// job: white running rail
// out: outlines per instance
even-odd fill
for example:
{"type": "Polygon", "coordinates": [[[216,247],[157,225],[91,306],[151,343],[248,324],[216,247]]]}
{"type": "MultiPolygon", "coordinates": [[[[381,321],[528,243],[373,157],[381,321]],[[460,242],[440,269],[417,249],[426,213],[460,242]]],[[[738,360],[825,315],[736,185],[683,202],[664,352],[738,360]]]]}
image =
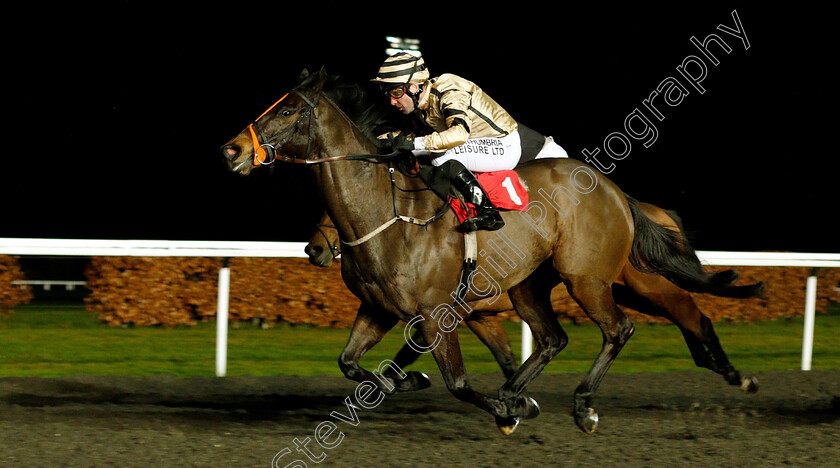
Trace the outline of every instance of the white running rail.
{"type": "MultiPolygon", "coordinates": [[[[202,241],[128,240],[11,238],[0,238],[0,254],[16,255],[63,256],[158,256],[165,257],[178,256],[201,257],[305,257],[305,242],[258,242],[202,241]]],[[[696,251],[701,262],[708,265],[728,266],[807,267],[815,268],[828,267],[840,267],[840,254],[822,253],[758,252],[696,251]]],[[[216,371],[218,376],[224,376],[226,371],[227,315],[230,270],[224,265],[220,271],[218,298],[216,371]]],[[[810,370],[812,353],[817,281],[814,272],[806,281],[806,295],[801,370],[810,370]]],[[[528,359],[532,351],[532,336],[527,325],[522,321],[522,360],[528,359]]]]}

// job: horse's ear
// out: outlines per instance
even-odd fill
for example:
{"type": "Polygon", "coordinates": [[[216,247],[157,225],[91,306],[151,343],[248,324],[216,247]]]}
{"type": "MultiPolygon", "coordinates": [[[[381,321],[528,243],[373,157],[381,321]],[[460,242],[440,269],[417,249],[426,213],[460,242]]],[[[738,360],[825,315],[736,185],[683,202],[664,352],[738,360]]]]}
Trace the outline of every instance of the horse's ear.
{"type": "Polygon", "coordinates": [[[300,73],[299,79],[298,88],[304,88],[316,93],[321,91],[328,78],[328,76],[324,67],[323,67],[317,72],[311,74],[306,68],[300,73]]]}

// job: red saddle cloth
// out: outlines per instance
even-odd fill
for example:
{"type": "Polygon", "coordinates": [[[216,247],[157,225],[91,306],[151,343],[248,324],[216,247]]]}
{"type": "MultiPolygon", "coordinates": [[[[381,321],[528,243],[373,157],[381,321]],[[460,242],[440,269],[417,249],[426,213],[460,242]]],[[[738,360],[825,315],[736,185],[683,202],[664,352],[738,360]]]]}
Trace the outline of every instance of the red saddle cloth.
{"type": "MultiPolygon", "coordinates": [[[[475,173],[476,177],[495,208],[501,209],[522,211],[526,209],[529,200],[528,193],[521,183],[515,170],[506,170],[493,172],[475,173]]],[[[467,202],[468,213],[457,198],[450,197],[449,203],[461,223],[476,214],[476,210],[473,204],[467,202]]]]}

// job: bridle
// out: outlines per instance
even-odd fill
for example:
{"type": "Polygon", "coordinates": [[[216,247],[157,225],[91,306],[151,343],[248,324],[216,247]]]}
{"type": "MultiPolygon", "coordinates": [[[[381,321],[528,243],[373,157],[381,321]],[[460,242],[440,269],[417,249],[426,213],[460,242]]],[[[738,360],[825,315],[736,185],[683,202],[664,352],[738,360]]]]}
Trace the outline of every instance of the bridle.
{"type": "Polygon", "coordinates": [[[358,160],[387,159],[401,154],[398,150],[387,154],[375,154],[343,155],[320,158],[309,159],[313,138],[313,131],[312,120],[313,116],[317,119],[316,109],[323,94],[319,93],[313,101],[294,88],[291,92],[298,96],[306,103],[307,107],[292,125],[270,138],[266,137],[258,123],[260,119],[273,109],[289,95],[288,92],[264,112],[253,122],[248,126],[253,148],[253,166],[273,165],[275,161],[289,163],[310,165],[333,161],[346,160],[358,160]],[[289,141],[304,125],[308,125],[307,147],[303,158],[277,154],[276,148],[281,147],[289,141]]]}

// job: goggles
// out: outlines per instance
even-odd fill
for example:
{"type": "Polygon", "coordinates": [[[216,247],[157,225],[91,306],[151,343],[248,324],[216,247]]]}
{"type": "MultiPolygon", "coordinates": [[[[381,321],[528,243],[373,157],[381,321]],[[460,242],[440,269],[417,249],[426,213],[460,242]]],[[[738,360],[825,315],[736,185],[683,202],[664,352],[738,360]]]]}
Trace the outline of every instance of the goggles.
{"type": "Polygon", "coordinates": [[[384,90],[385,94],[389,97],[396,99],[399,99],[406,94],[407,90],[407,85],[398,85],[398,86],[384,90]]]}

